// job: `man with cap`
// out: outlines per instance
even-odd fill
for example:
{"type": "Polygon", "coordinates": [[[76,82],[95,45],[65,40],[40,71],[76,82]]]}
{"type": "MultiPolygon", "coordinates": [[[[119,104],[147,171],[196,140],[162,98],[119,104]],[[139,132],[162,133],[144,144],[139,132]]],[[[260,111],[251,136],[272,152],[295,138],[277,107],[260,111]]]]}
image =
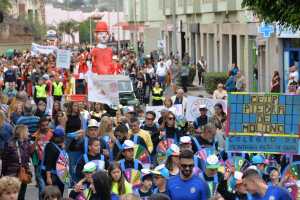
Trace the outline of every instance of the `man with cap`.
{"type": "Polygon", "coordinates": [[[169,177],[169,170],[164,166],[166,165],[162,164],[160,165],[159,165],[155,168],[152,171],[154,183],[156,187],[153,192],[154,193],[162,193],[167,195],[166,184],[169,177]]]}
{"type": "Polygon", "coordinates": [[[252,195],[250,199],[253,200],[292,200],[292,198],[288,191],[283,188],[276,186],[268,186],[265,182],[261,177],[258,171],[254,169],[247,169],[243,174],[242,180],[245,187],[247,191],[248,192],[252,195]]]}
{"type": "Polygon", "coordinates": [[[220,168],[220,163],[218,158],[215,154],[208,156],[206,160],[206,167],[205,171],[200,174],[200,177],[208,184],[210,192],[211,195],[214,196],[216,194],[219,183],[223,181],[224,177],[222,173],[218,172],[219,166],[220,168]]]}
{"type": "Polygon", "coordinates": [[[61,193],[62,194],[63,194],[64,188],[64,184],[59,178],[57,174],[56,164],[59,160],[59,162],[64,162],[62,161],[66,162],[61,165],[64,166],[69,166],[68,159],[69,161],[68,156],[64,149],[64,141],[65,133],[64,129],[60,128],[56,128],[53,132],[53,136],[50,141],[50,142],[46,144],[44,152],[44,157],[43,161],[41,165],[42,170],[42,174],[46,185],[55,185],[60,189],[61,193]],[[66,157],[63,160],[62,157],[66,157]]]}
{"type": "Polygon", "coordinates": [[[124,157],[124,159],[120,160],[120,165],[123,172],[125,172],[126,169],[133,169],[137,171],[140,171],[143,167],[139,160],[135,159],[134,156],[134,147],[135,145],[133,141],[129,140],[125,140],[122,146],[122,153],[124,157]]]}
{"type": "MultiPolygon", "coordinates": [[[[204,170],[205,166],[205,162],[204,164],[203,161],[199,158],[197,154],[195,154],[193,160],[194,158],[194,166],[195,164],[193,171],[195,175],[199,175],[200,172],[204,170]]],[[[189,136],[182,136],[180,139],[180,151],[186,150],[187,149],[193,151],[192,148],[192,144],[191,137],[189,136]]]]}
{"type": "Polygon", "coordinates": [[[92,175],[96,172],[97,168],[96,164],[93,162],[89,162],[85,164],[82,171],[84,175],[84,178],[79,181],[75,186],[73,190],[70,192],[69,197],[69,198],[74,199],[92,199],[93,193],[91,186],[93,182],[92,175]]]}
{"type": "Polygon", "coordinates": [[[151,172],[151,170],[147,169],[142,169],[141,171],[142,175],[141,180],[141,185],[139,189],[135,192],[139,196],[141,200],[147,200],[152,194],[153,176],[151,172]]]}
{"type": "Polygon", "coordinates": [[[261,155],[257,155],[253,156],[253,157],[251,161],[252,165],[256,166],[259,173],[265,182],[267,183],[271,180],[270,179],[269,175],[265,173],[265,165],[266,167],[265,162],[266,161],[265,158],[261,155]]]}
{"type": "Polygon", "coordinates": [[[193,159],[194,153],[190,150],[186,150],[182,151],[179,158],[180,174],[176,176],[170,178],[167,183],[167,192],[169,196],[172,200],[206,200],[210,198],[210,195],[208,187],[204,180],[197,176],[193,175],[193,171],[194,163],[193,159]]]}
{"type": "Polygon", "coordinates": [[[207,108],[205,104],[201,105],[200,104],[199,110],[200,112],[200,116],[196,118],[196,119],[193,123],[194,128],[195,128],[197,134],[198,132],[198,135],[201,131],[201,128],[208,123],[207,108]]]}

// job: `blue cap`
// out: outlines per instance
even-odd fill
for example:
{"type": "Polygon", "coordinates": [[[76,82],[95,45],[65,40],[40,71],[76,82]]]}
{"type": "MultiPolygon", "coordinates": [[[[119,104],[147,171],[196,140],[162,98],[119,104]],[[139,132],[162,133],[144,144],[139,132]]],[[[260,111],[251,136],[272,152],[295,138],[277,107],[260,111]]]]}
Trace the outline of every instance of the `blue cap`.
{"type": "Polygon", "coordinates": [[[65,132],[64,129],[63,129],[59,127],[58,127],[54,129],[53,134],[55,137],[64,137],[65,136],[65,132]]]}
{"type": "Polygon", "coordinates": [[[162,164],[158,166],[153,170],[152,169],[152,173],[155,175],[159,175],[165,178],[168,178],[169,176],[169,170],[164,166],[166,165],[162,164]]]}
{"type": "Polygon", "coordinates": [[[253,157],[252,160],[252,164],[256,165],[257,164],[264,164],[265,159],[264,158],[264,157],[260,155],[257,155],[253,157]]]}

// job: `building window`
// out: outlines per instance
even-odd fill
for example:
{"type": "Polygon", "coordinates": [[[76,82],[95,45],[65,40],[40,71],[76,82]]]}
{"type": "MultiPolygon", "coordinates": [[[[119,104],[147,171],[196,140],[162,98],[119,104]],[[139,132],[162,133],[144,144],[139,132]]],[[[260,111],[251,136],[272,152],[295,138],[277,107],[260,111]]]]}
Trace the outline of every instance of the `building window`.
{"type": "Polygon", "coordinates": [[[178,0],[178,7],[183,7],[184,0],[178,0]]]}

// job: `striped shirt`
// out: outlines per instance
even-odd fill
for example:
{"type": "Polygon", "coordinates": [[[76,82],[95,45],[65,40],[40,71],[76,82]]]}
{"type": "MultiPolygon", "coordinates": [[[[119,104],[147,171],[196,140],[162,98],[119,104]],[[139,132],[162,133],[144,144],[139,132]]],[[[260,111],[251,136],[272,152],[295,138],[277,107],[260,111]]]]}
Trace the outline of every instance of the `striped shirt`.
{"type": "Polygon", "coordinates": [[[18,125],[22,124],[27,126],[28,128],[29,133],[32,134],[37,131],[39,122],[40,120],[40,118],[36,116],[30,115],[32,116],[22,116],[17,120],[16,125],[18,125]]]}

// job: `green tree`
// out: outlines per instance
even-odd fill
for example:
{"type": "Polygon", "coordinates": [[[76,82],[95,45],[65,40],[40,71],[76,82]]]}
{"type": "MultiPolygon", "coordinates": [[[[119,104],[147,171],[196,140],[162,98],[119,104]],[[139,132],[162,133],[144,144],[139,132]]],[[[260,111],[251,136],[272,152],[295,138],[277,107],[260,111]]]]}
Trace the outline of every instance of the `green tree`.
{"type": "Polygon", "coordinates": [[[254,11],[258,16],[260,19],[265,21],[268,23],[278,22],[281,25],[285,27],[293,27],[291,28],[296,29],[300,28],[300,16],[299,18],[300,10],[300,5],[299,1],[295,0],[243,0],[242,5],[244,7],[254,11]]]}
{"type": "MultiPolygon", "coordinates": [[[[90,43],[90,21],[89,19],[85,21],[81,23],[80,22],[79,29],[79,33],[80,43],[90,43]]],[[[96,41],[94,39],[93,29],[94,31],[95,27],[96,24],[92,19],[91,23],[92,37],[92,41],[96,41]]]]}
{"type": "Polygon", "coordinates": [[[0,11],[2,11],[6,13],[7,12],[12,8],[12,6],[10,2],[10,0],[0,0],[0,11]]]}
{"type": "Polygon", "coordinates": [[[60,34],[63,34],[64,33],[71,36],[72,40],[72,43],[75,43],[75,37],[74,33],[78,32],[79,30],[79,24],[78,22],[74,20],[69,20],[71,21],[67,21],[61,22],[58,26],[58,30],[60,34]]]}

